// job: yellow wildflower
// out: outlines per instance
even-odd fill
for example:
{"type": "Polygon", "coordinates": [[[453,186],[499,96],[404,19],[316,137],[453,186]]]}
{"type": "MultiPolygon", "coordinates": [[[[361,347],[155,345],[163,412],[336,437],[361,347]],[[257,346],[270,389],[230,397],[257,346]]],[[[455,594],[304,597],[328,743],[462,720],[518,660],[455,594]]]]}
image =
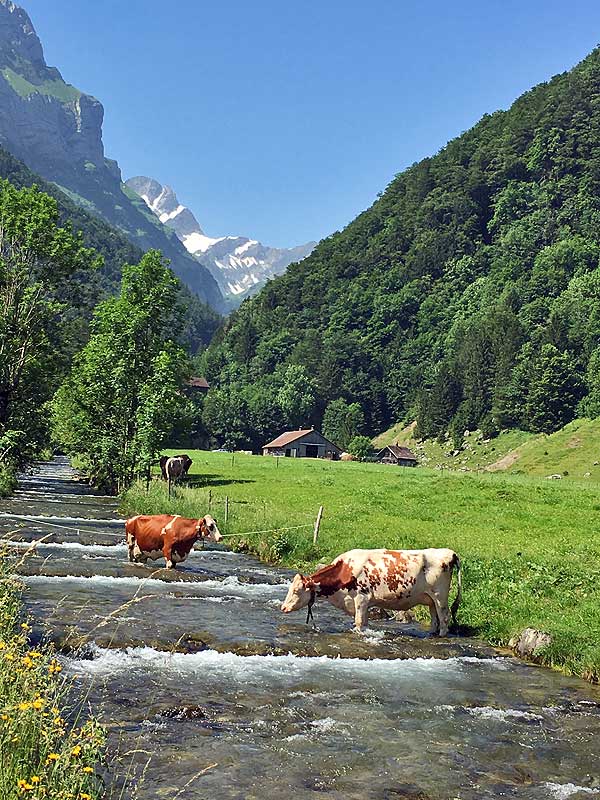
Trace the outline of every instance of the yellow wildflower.
{"type": "Polygon", "coordinates": [[[43,699],[38,697],[32,703],[32,707],[38,710],[42,709],[44,705],[44,701],[43,699]]]}
{"type": "Polygon", "coordinates": [[[2,640],[0,640],[0,650],[2,650],[6,648],[6,643],[2,640]]]}
{"type": "Polygon", "coordinates": [[[81,749],[82,749],[80,745],[75,745],[77,746],[73,747],[71,751],[72,755],[77,756],[81,753],[81,749]]]}
{"type": "Polygon", "coordinates": [[[24,711],[29,710],[32,706],[33,705],[29,702],[23,702],[19,703],[18,708],[20,711],[24,711]]]}
{"type": "Polygon", "coordinates": [[[29,656],[26,656],[22,658],[22,662],[24,666],[28,668],[32,667],[34,662],[33,661],[29,656]]]}
{"type": "Polygon", "coordinates": [[[30,778],[30,782],[33,784],[37,784],[40,783],[41,779],[39,776],[35,775],[30,778]]]}
{"type": "Polygon", "coordinates": [[[53,722],[55,726],[60,726],[64,724],[64,719],[60,717],[56,717],[53,722]]]}
{"type": "Polygon", "coordinates": [[[82,768],[82,771],[85,773],[90,774],[94,772],[93,768],[89,766],[86,766],[82,768]]]}
{"type": "Polygon", "coordinates": [[[90,794],[83,792],[80,795],[80,800],[92,800],[92,798],[90,794]]]}
{"type": "Polygon", "coordinates": [[[60,759],[60,755],[56,753],[50,753],[47,758],[47,762],[54,762],[59,760],[60,759]]]}
{"type": "Polygon", "coordinates": [[[39,651],[33,650],[31,651],[30,651],[28,655],[34,659],[43,657],[42,656],[42,655],[39,651]]]}
{"type": "Polygon", "coordinates": [[[9,716],[6,714],[2,714],[1,716],[0,714],[0,720],[1,718],[4,722],[5,721],[9,720],[9,716]]]}
{"type": "Polygon", "coordinates": [[[11,653],[6,653],[5,657],[7,661],[14,661],[15,658],[13,654],[11,653]]]}

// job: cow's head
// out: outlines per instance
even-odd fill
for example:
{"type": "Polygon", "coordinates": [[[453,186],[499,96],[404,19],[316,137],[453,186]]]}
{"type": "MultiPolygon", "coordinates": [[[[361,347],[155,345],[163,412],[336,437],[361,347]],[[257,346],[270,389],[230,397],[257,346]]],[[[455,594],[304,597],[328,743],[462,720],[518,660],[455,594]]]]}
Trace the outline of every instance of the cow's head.
{"type": "Polygon", "coordinates": [[[214,542],[219,542],[222,538],[215,519],[209,515],[205,515],[202,519],[198,520],[197,531],[198,533],[203,539],[214,542]]]}
{"type": "Polygon", "coordinates": [[[300,609],[308,605],[311,600],[314,596],[315,588],[315,584],[310,579],[298,573],[294,578],[284,601],[281,606],[281,612],[288,613],[300,609]]]}

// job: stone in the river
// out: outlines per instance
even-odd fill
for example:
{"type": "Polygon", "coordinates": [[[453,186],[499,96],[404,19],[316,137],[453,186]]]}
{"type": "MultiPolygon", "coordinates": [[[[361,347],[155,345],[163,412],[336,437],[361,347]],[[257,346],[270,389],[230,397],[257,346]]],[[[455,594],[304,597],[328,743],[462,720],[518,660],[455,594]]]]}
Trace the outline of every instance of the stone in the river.
{"type": "Polygon", "coordinates": [[[384,790],[383,795],[384,800],[398,800],[401,798],[404,800],[431,800],[430,797],[416,786],[409,784],[403,784],[395,787],[391,787],[384,790]]]}

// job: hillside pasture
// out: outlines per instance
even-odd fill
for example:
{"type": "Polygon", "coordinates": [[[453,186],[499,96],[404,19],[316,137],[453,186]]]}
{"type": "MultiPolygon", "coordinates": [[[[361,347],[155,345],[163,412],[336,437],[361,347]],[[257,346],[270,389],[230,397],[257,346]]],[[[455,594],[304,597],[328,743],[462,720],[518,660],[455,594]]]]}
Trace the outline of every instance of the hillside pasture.
{"type": "Polygon", "coordinates": [[[394,442],[413,448],[422,465],[454,470],[475,471],[490,470],[541,477],[557,474],[568,481],[583,480],[598,484],[600,480],[600,419],[578,418],[552,434],[535,434],[518,430],[506,430],[493,439],[485,439],[480,431],[473,431],[465,438],[461,447],[457,448],[448,440],[441,442],[435,439],[419,440],[414,437],[415,424],[404,426],[398,423],[372,440],[373,446],[378,449],[394,442]]]}
{"type": "Polygon", "coordinates": [[[445,546],[455,549],[463,560],[465,593],[459,616],[463,631],[480,635],[496,645],[506,645],[511,637],[530,625],[552,634],[553,642],[541,656],[544,663],[596,680],[600,674],[600,491],[590,481],[551,481],[514,475],[460,473],[419,467],[414,469],[366,463],[287,459],[189,450],[194,461],[187,486],[178,487],[169,501],[163,482],[153,481],[147,494],[142,483],[135,486],[121,498],[124,513],[176,513],[197,518],[211,510],[232,548],[242,544],[265,559],[305,571],[354,547],[419,548],[445,546]],[[312,543],[312,526],[320,504],[325,508],[317,546],[312,543]],[[229,499],[229,517],[224,524],[225,496],[229,499]]]}

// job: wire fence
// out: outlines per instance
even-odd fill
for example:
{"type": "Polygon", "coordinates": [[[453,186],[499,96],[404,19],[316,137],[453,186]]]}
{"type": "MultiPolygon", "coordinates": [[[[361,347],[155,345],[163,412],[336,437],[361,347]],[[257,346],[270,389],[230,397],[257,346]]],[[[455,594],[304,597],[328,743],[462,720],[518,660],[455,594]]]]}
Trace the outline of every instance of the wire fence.
{"type": "MultiPolygon", "coordinates": [[[[6,518],[18,519],[53,528],[79,533],[88,533],[98,536],[116,536],[124,540],[124,533],[120,532],[98,531],[97,529],[85,528],[79,526],[67,525],[61,525],[54,522],[48,522],[37,517],[29,517],[25,515],[10,514],[6,514],[6,518]]],[[[291,530],[295,530],[305,528],[314,528],[313,524],[303,524],[292,526],[280,526],[275,528],[259,530],[253,530],[236,533],[227,533],[220,535],[224,538],[240,537],[291,530]]],[[[15,544],[15,539],[0,539],[0,544],[15,544]]],[[[24,526],[10,533],[19,533],[26,527],[24,526]]],[[[38,543],[43,540],[37,540],[38,543]]],[[[35,539],[32,544],[36,543],[35,539]]]]}

